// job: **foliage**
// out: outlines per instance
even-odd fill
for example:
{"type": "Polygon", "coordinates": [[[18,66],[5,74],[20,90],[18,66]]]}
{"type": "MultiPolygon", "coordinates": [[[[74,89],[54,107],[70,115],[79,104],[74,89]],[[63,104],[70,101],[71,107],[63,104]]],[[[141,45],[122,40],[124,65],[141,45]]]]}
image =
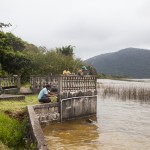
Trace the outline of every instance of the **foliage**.
{"type": "Polygon", "coordinates": [[[25,48],[25,44],[24,46],[25,43],[19,38],[15,36],[11,33],[5,33],[0,31],[0,48],[4,50],[8,50],[21,51],[25,48]]]}
{"type": "Polygon", "coordinates": [[[0,57],[1,61],[2,69],[8,72],[8,74],[15,74],[22,75],[22,73],[27,71],[29,69],[30,61],[27,57],[26,59],[26,56],[19,52],[14,53],[13,51],[8,51],[0,50],[0,57]]]}
{"type": "MultiPolygon", "coordinates": [[[[58,48],[50,50],[48,50],[44,47],[35,47],[32,45],[27,45],[28,48],[32,49],[31,51],[26,49],[26,51],[24,51],[24,55],[25,54],[30,58],[32,62],[31,65],[31,69],[32,67],[30,74],[33,75],[51,75],[62,74],[62,73],[65,68],[69,68],[69,69],[72,73],[77,72],[77,71],[79,67],[82,63],[82,61],[73,57],[73,51],[66,53],[68,52],[63,52],[65,47],[63,48],[62,52],[58,51],[62,48],[58,48]]],[[[68,51],[70,46],[66,46],[68,51]]]]}
{"type": "MultiPolygon", "coordinates": [[[[23,122],[18,121],[18,116],[21,116],[18,114],[25,114],[27,104],[28,105],[36,104],[38,103],[37,99],[37,95],[27,95],[25,101],[14,101],[16,100],[10,101],[0,101],[0,140],[1,138],[0,145],[0,149],[4,149],[6,150],[10,148],[11,149],[24,149],[25,145],[24,137],[26,137],[26,131],[27,123],[25,118],[23,122]],[[9,116],[7,115],[8,113],[9,115],[9,116]],[[10,116],[12,117],[9,117],[10,116]]],[[[21,117],[25,117],[24,115],[21,117]]]]}
{"type": "Polygon", "coordinates": [[[124,76],[119,76],[111,75],[100,73],[96,75],[98,76],[96,77],[103,79],[123,79],[128,78],[130,77],[124,76]]]}
{"type": "MultiPolygon", "coordinates": [[[[65,68],[69,68],[70,72],[73,73],[77,73],[78,69],[83,65],[82,59],[76,58],[74,56],[73,49],[74,51],[74,46],[68,45],[70,46],[63,46],[63,47],[50,50],[46,49],[46,47],[42,46],[38,47],[33,44],[26,42],[10,33],[5,33],[1,31],[0,32],[0,76],[18,74],[21,78],[21,82],[24,83],[29,81],[30,77],[30,75],[51,75],[62,74],[62,73],[65,68]]],[[[5,24],[1,24],[0,23],[1,27],[5,27],[5,25],[5,24]]],[[[10,27],[8,26],[6,25],[6,27],[10,27]]]]}
{"type": "MultiPolygon", "coordinates": [[[[29,105],[37,104],[39,103],[37,99],[37,96],[39,95],[26,95],[25,101],[17,101],[13,100],[5,101],[0,101],[0,140],[1,138],[0,145],[0,149],[9,147],[8,149],[10,148],[15,150],[16,149],[21,149],[19,150],[27,149],[23,147],[30,147],[30,149],[34,148],[34,143],[31,143],[31,145],[25,145],[24,137],[26,137],[27,124],[26,119],[22,122],[23,121],[19,122],[18,119],[18,115],[21,114],[26,114],[26,106],[29,105]],[[8,113],[10,117],[11,115],[11,118],[7,116],[8,113]]],[[[52,102],[56,102],[56,98],[53,98],[52,96],[52,102]]]]}
{"type": "Polygon", "coordinates": [[[22,79],[24,76],[25,72],[27,72],[30,68],[31,61],[30,60],[27,56],[22,53],[22,52],[25,47],[24,43],[21,39],[14,36],[13,34],[9,33],[5,33],[0,31],[0,58],[1,70],[5,71],[6,72],[10,75],[12,74],[16,74],[21,75],[22,79]]]}
{"type": "Polygon", "coordinates": [[[9,23],[7,24],[0,22],[0,27],[2,31],[2,28],[7,27],[13,26],[9,23]]]}
{"type": "Polygon", "coordinates": [[[127,76],[133,78],[149,78],[150,76],[150,55],[150,51],[145,49],[133,48],[125,48],[127,49],[123,49],[117,52],[99,55],[92,58],[86,60],[85,63],[89,64],[93,64],[93,65],[97,70],[98,73],[103,73],[112,75],[123,76],[127,76]]]}
{"type": "Polygon", "coordinates": [[[88,65],[87,68],[89,76],[90,75],[97,75],[97,71],[96,70],[92,65],[88,65]]]}
{"type": "Polygon", "coordinates": [[[64,46],[61,48],[56,48],[57,53],[60,53],[65,56],[73,56],[73,52],[74,46],[68,45],[70,46],[65,46],[64,48],[64,46]]]}
{"type": "Polygon", "coordinates": [[[7,147],[9,146],[4,145],[1,140],[0,142],[0,150],[11,150],[7,147]]]}
{"type": "Polygon", "coordinates": [[[24,144],[23,138],[25,133],[25,125],[24,123],[20,124],[18,120],[8,117],[10,116],[4,115],[2,112],[0,115],[0,138],[3,142],[5,144],[9,147],[11,147],[15,148],[19,147],[24,144]]]}

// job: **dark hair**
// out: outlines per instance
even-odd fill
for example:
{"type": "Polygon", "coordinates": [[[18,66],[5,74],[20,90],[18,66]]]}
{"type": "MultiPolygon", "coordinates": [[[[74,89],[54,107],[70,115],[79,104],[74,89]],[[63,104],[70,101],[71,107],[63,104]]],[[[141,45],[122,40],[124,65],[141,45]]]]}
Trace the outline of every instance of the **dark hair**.
{"type": "Polygon", "coordinates": [[[49,88],[51,88],[51,86],[52,85],[48,84],[44,87],[49,88]]]}

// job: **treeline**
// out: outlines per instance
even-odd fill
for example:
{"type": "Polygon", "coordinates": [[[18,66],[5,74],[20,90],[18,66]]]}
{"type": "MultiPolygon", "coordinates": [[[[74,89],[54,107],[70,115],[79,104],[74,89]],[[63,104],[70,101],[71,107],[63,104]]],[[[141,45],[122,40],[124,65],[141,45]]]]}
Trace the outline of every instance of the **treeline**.
{"type": "Polygon", "coordinates": [[[121,80],[132,78],[127,76],[122,76],[112,75],[100,73],[98,75],[97,73],[97,78],[106,79],[114,79],[118,80],[123,79],[121,80]]]}
{"type": "MultiPolygon", "coordinates": [[[[79,58],[76,58],[73,51],[74,50],[74,46],[69,45],[69,46],[56,47],[55,49],[50,49],[50,50],[45,47],[40,46],[39,48],[35,45],[22,40],[22,39],[17,37],[11,33],[8,32],[6,33],[1,30],[0,33],[0,77],[5,76],[13,75],[15,74],[20,76],[22,82],[26,82],[29,81],[30,75],[51,75],[62,74],[62,73],[65,68],[69,68],[70,72],[76,74],[79,69],[80,69],[82,65],[85,65],[83,61],[79,58]]],[[[95,68],[94,68],[90,65],[86,67],[89,69],[90,74],[95,74],[96,72],[95,68]]],[[[0,28],[2,29],[3,27],[7,27],[10,25],[0,23],[0,28]]]]}

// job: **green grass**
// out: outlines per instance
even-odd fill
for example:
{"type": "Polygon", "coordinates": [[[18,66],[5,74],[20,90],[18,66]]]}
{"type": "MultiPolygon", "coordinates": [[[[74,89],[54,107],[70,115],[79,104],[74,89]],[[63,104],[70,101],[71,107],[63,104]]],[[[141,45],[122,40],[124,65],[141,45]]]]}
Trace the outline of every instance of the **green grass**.
{"type": "MultiPolygon", "coordinates": [[[[26,112],[26,108],[28,105],[39,104],[37,97],[39,95],[26,95],[25,97],[25,101],[6,100],[0,101],[0,150],[10,150],[8,149],[15,150],[24,150],[25,145],[25,141],[23,140],[26,135],[27,129],[27,121],[26,112]]],[[[52,102],[54,102],[57,100],[54,98],[52,98],[52,102]]]]}
{"type": "Polygon", "coordinates": [[[0,115],[0,138],[2,142],[6,145],[11,148],[17,148],[21,147],[25,145],[24,143],[25,141],[23,140],[25,133],[26,130],[25,119],[21,124],[18,120],[11,118],[8,116],[2,113],[0,115]]]}
{"type": "Polygon", "coordinates": [[[28,95],[26,96],[25,97],[25,101],[16,101],[14,100],[10,101],[12,100],[5,101],[7,100],[0,101],[0,110],[1,112],[8,111],[15,112],[13,113],[20,111],[25,111],[26,107],[26,106],[35,104],[39,104],[37,97],[37,95],[28,95]]]}
{"type": "Polygon", "coordinates": [[[2,141],[0,141],[0,150],[10,150],[7,146],[2,143],[2,141]]]}
{"type": "Polygon", "coordinates": [[[23,84],[23,87],[26,88],[30,88],[30,85],[32,85],[28,82],[27,82],[23,84]]]}

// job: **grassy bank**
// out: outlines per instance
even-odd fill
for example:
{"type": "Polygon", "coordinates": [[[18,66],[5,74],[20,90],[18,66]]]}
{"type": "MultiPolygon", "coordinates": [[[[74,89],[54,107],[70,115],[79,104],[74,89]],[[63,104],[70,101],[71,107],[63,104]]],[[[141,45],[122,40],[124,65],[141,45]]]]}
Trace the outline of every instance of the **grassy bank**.
{"type": "Polygon", "coordinates": [[[6,101],[0,101],[0,149],[3,150],[10,150],[8,149],[15,150],[22,150],[26,149],[25,146],[25,140],[27,127],[26,108],[27,105],[38,104],[37,95],[28,95],[25,97],[25,101],[14,101],[16,100],[10,101],[12,100],[6,101]]]}

